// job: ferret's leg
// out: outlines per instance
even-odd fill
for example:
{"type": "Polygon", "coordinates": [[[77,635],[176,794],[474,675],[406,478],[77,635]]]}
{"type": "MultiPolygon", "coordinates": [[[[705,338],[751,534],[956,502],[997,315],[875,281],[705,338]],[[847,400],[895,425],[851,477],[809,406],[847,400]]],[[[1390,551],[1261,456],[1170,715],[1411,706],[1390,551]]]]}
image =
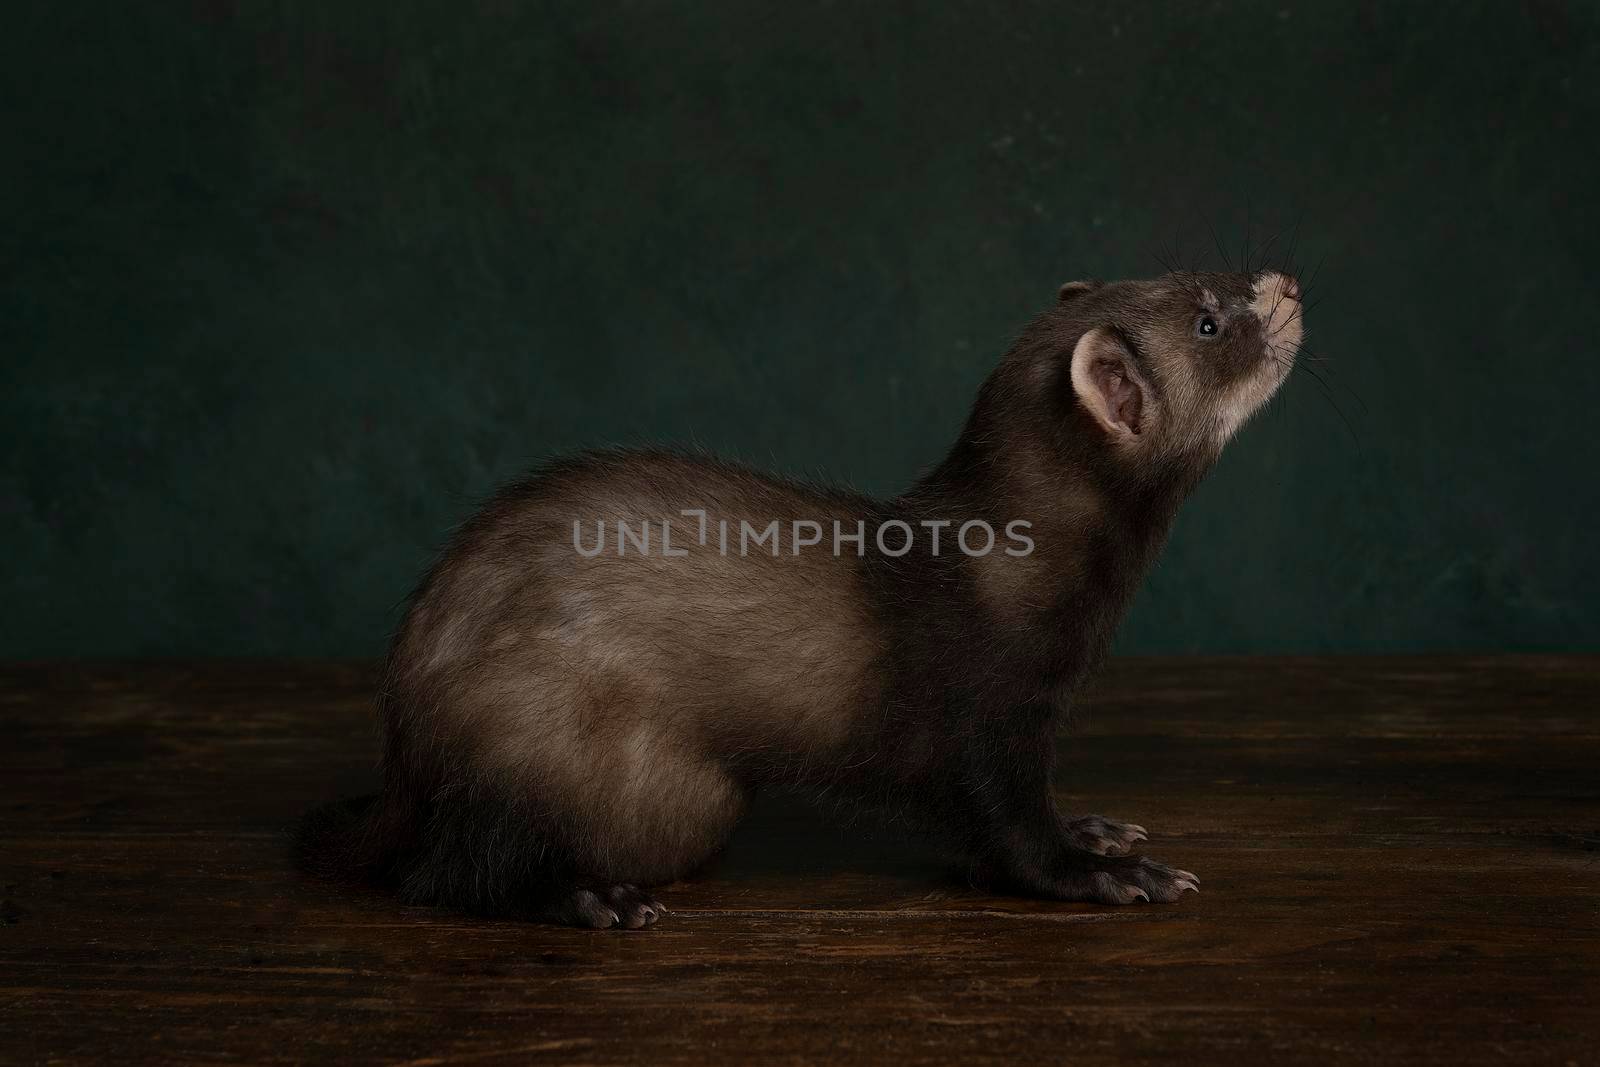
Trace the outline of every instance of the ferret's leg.
{"type": "Polygon", "coordinates": [[[662,750],[649,767],[663,776],[619,776],[617,764],[591,762],[592,776],[539,792],[540,781],[487,773],[448,788],[449,803],[434,803],[410,840],[397,845],[389,873],[406,901],[492,915],[519,916],[596,929],[649,927],[667,912],[647,887],[672,882],[704,863],[723,845],[743,811],[744,788],[715,763],[662,750]]]}
{"type": "Polygon", "coordinates": [[[1127,904],[1139,901],[1169,903],[1178,899],[1184,891],[1198,891],[1198,878],[1194,874],[1159,863],[1139,855],[1105,855],[1071,842],[1064,824],[1053,831],[1042,820],[1036,825],[1013,828],[999,848],[990,854],[988,868],[997,884],[1028,893],[1064,900],[1089,901],[1107,904],[1127,904]]]}
{"type": "Polygon", "coordinates": [[[591,775],[572,796],[578,814],[570,840],[572,877],[543,898],[536,911],[549,921],[596,929],[639,929],[651,925],[668,913],[648,888],[677,880],[705,863],[723,846],[743,812],[747,800],[745,787],[717,762],[672,744],[647,745],[638,733],[622,737],[609,751],[596,754],[590,763],[591,775]]]}
{"type": "Polygon", "coordinates": [[[1049,761],[1041,756],[1034,768],[1007,777],[975,768],[968,780],[980,784],[972,790],[974,834],[972,844],[980,879],[999,887],[1055,899],[1120,904],[1141,901],[1163,903],[1175,902],[1184,891],[1198,891],[1197,876],[1136,855],[1106,855],[1084,842],[1075,822],[1062,818],[1049,787],[1049,761]]]}

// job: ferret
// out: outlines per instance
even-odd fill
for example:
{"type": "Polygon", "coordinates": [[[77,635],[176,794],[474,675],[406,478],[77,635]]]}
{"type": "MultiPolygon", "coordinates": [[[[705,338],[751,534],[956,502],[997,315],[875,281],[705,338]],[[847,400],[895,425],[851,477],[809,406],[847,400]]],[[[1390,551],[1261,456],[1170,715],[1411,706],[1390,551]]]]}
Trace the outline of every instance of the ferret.
{"type": "Polygon", "coordinates": [[[661,450],[603,450],[556,461],[503,490],[458,531],[413,595],[389,652],[377,702],[383,728],[382,793],[313,812],[301,826],[300,858],[313,872],[390,886],[407,902],[598,928],[643,929],[666,912],[651,889],[690,874],[721,849],[758,789],[787,786],[913,816],[964,851],[974,883],[997,891],[1110,905],[1174,902],[1200,880],[1135,853],[1143,827],[1099,816],[1063,815],[1051,790],[1058,729],[1081,686],[1103,658],[1131,597],[1164,542],[1177,510],[1242,424],[1272,396],[1291,371],[1304,334],[1300,286],[1285,272],[1173,273],[1151,280],[1071,282],[1025,330],[983,384],[961,434],[942,462],[893,500],[788,480],[698,454],[661,450]]]}

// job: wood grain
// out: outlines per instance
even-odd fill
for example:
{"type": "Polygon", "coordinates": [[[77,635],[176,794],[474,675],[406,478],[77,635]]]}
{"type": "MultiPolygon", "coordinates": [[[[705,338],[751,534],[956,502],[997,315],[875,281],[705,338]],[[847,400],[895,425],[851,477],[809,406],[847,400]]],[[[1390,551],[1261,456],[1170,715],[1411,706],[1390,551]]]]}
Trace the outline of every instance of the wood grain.
{"type": "Polygon", "coordinates": [[[892,828],[820,818],[795,802],[764,802],[712,870],[662,893],[673,914],[648,932],[583,932],[401,908],[380,894],[342,892],[301,879],[290,867],[282,831],[312,802],[374,786],[369,669],[349,664],[18,665],[0,669],[0,880],[0,1062],[690,1063],[1193,1062],[1600,1063],[1600,658],[1447,659],[1117,661],[1089,697],[1085,725],[1062,739],[1065,805],[1144,823],[1153,856],[1199,872],[1204,891],[1175,905],[1118,909],[992,897],[962,886],[948,857],[892,828]]]}

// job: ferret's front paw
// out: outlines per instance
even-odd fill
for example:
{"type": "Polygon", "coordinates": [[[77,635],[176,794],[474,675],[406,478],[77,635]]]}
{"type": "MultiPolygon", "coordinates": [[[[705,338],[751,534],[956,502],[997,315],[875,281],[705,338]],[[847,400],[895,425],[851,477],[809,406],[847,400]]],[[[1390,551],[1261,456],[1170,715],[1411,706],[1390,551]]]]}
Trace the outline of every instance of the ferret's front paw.
{"type": "Polygon", "coordinates": [[[1080,878],[1072,879],[1069,886],[1068,899],[1090,900],[1105,904],[1128,904],[1137,902],[1170,903],[1175,901],[1186,891],[1198,892],[1198,878],[1194,874],[1140,857],[1125,857],[1123,863],[1085,872],[1080,878]]]}
{"type": "Polygon", "coordinates": [[[1088,815],[1067,820],[1066,829],[1070,840],[1075,846],[1097,854],[1118,856],[1128,854],[1138,842],[1147,840],[1148,836],[1143,827],[1097,815],[1088,815]]]}

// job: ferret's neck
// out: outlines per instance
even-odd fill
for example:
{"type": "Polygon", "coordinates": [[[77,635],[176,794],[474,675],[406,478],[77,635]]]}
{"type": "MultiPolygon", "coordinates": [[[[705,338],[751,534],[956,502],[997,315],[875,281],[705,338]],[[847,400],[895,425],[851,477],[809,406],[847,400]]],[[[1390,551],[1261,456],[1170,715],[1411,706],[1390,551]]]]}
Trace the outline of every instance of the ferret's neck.
{"type": "Polygon", "coordinates": [[[901,498],[904,506],[959,522],[981,517],[999,531],[1014,520],[1024,520],[1035,547],[1029,557],[970,560],[980,598],[987,597],[993,612],[1056,682],[1074,687],[1103,657],[1137,589],[1163,547],[1180,506],[1206,472],[1211,457],[1190,456],[1136,465],[1118,464],[1093,426],[1071,425],[1052,437],[1008,428],[988,429],[975,417],[944,461],[901,498]]]}
{"type": "Polygon", "coordinates": [[[1149,563],[1164,540],[1179,507],[1207,473],[1216,455],[1185,454],[1121,463],[1086,416],[1047,434],[1032,429],[998,425],[984,417],[976,411],[943,461],[914,484],[901,499],[921,509],[944,507],[960,514],[988,513],[1009,507],[1017,518],[1027,518],[1046,529],[1054,518],[1079,527],[1087,523],[1116,538],[1128,552],[1127,561],[1149,563]]]}

